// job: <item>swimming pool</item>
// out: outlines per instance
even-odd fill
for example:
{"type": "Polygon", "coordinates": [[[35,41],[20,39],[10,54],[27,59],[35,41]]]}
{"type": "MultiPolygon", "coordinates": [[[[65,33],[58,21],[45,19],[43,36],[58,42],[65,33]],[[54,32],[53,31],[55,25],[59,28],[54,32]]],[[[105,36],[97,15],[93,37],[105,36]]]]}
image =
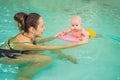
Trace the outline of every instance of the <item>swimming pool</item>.
{"type": "MultiPolygon", "coordinates": [[[[71,16],[75,15],[79,15],[81,16],[83,21],[83,25],[85,29],[91,29],[95,30],[98,34],[102,35],[104,37],[98,38],[91,38],[88,44],[73,48],[62,50],[61,51],[66,54],[69,54],[75,56],[78,60],[79,64],[74,64],[66,60],[61,60],[57,59],[56,55],[51,53],[50,51],[44,51],[43,53],[51,55],[53,58],[53,63],[52,65],[41,70],[33,77],[33,80],[120,80],[120,64],[119,60],[120,54],[120,26],[119,28],[120,22],[120,9],[118,5],[118,0],[115,1],[117,2],[107,0],[103,1],[95,0],[43,0],[23,0],[19,1],[13,0],[3,0],[5,1],[0,1],[0,37],[0,44],[1,44],[9,38],[13,36],[18,33],[17,28],[17,26],[13,19],[13,15],[17,12],[22,11],[29,13],[32,12],[36,12],[42,15],[43,18],[45,22],[46,30],[43,36],[44,37],[48,37],[56,34],[56,33],[69,28],[70,24],[70,20],[71,16]]],[[[14,66],[2,64],[0,64],[0,80],[14,80],[15,76],[17,75],[16,71],[18,68],[18,66],[14,66]]],[[[67,43],[69,42],[67,42],[59,40],[55,40],[53,41],[45,44],[54,45],[59,45],[67,43]]]]}

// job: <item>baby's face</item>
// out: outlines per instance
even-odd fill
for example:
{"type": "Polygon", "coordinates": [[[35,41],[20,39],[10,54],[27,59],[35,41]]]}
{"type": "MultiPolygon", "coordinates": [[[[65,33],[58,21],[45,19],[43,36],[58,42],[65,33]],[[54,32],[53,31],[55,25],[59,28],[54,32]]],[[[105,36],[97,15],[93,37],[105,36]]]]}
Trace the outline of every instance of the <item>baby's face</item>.
{"type": "Polygon", "coordinates": [[[72,20],[71,23],[71,28],[74,29],[81,29],[82,27],[82,23],[80,21],[76,20],[72,20]]]}

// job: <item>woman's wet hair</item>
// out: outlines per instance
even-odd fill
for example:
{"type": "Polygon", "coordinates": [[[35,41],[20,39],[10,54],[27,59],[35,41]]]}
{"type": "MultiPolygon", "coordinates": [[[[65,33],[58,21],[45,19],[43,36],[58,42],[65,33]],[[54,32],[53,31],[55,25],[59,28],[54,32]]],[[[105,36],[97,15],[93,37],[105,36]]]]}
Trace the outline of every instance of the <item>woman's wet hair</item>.
{"type": "Polygon", "coordinates": [[[36,29],[37,29],[38,21],[38,19],[42,16],[38,15],[40,14],[34,13],[27,14],[23,12],[18,12],[20,13],[16,13],[14,16],[14,20],[18,22],[18,26],[20,31],[29,32],[29,28],[32,27],[36,29]]]}

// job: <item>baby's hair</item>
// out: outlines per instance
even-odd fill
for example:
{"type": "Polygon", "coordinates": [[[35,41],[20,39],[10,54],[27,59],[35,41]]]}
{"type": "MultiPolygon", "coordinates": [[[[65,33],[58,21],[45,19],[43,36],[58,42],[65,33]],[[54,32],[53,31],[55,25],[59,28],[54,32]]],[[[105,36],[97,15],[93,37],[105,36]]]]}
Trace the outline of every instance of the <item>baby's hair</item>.
{"type": "Polygon", "coordinates": [[[80,16],[78,15],[74,15],[76,16],[72,16],[72,19],[78,18],[79,22],[80,21],[82,20],[80,16]]]}
{"type": "Polygon", "coordinates": [[[38,15],[40,14],[34,13],[27,14],[23,12],[19,12],[14,15],[14,20],[18,22],[18,26],[20,31],[29,32],[29,28],[31,27],[35,27],[33,28],[37,29],[38,19],[42,16],[38,15]]]}

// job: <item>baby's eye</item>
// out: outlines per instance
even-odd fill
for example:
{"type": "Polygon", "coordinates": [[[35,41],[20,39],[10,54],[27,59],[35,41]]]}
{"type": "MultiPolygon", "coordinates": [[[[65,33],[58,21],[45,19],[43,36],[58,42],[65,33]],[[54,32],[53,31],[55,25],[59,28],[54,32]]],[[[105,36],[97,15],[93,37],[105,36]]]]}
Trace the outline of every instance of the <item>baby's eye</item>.
{"type": "Polygon", "coordinates": [[[71,26],[74,27],[74,25],[71,26]]]}
{"type": "Polygon", "coordinates": [[[76,26],[78,26],[77,24],[76,26]]]}

